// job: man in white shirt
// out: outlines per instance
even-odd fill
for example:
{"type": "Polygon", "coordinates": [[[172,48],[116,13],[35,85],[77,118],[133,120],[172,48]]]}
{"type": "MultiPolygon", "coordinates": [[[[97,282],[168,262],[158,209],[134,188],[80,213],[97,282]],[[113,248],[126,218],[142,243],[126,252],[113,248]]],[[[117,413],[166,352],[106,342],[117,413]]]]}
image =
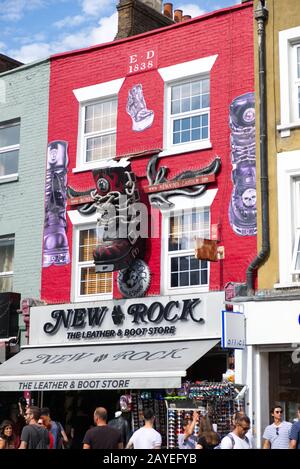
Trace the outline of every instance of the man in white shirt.
{"type": "Polygon", "coordinates": [[[134,448],[135,449],[161,449],[162,438],[160,434],[153,427],[155,418],[154,413],[152,409],[144,409],[144,418],[145,422],[144,426],[134,432],[127,444],[126,449],[134,448]]]}
{"type": "Polygon", "coordinates": [[[252,449],[252,442],[248,439],[246,435],[250,428],[250,421],[249,417],[245,415],[237,415],[235,422],[235,426],[234,430],[224,437],[221,442],[220,449],[252,449]]]}

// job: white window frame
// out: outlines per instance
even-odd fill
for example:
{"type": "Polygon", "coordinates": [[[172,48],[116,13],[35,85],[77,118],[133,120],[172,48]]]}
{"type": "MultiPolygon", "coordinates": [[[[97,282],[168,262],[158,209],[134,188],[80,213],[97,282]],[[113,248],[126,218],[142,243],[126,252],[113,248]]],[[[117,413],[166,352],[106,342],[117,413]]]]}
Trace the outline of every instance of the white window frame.
{"type": "Polygon", "coordinates": [[[113,299],[113,280],[112,283],[112,289],[111,293],[92,295],[80,295],[80,271],[82,267],[94,266],[93,261],[79,263],[79,251],[80,231],[84,230],[93,229],[96,227],[97,219],[97,215],[96,213],[90,216],[85,216],[81,214],[76,210],[71,210],[67,212],[73,226],[73,237],[72,274],[71,297],[73,302],[82,302],[104,300],[113,299]]]}
{"type": "MultiPolygon", "coordinates": [[[[8,271],[0,272],[0,277],[3,278],[5,277],[6,278],[8,277],[13,279],[14,271],[12,270],[13,271],[8,271]]],[[[0,239],[13,240],[14,244],[14,251],[15,249],[15,236],[13,235],[2,235],[1,234],[0,239]]],[[[13,288],[13,281],[12,283],[12,290],[13,288]]]]}
{"type": "MultiPolygon", "coordinates": [[[[19,164],[19,160],[20,140],[19,143],[14,145],[4,146],[6,147],[0,147],[0,154],[9,152],[18,151],[18,166],[19,164]]],[[[10,182],[18,180],[18,172],[14,173],[0,176],[0,184],[3,183],[10,182]]],[[[16,125],[21,126],[21,122],[20,119],[16,119],[16,120],[8,122],[2,122],[0,123],[0,127],[9,127],[14,126],[16,125]]],[[[20,128],[21,131],[21,127],[20,128]]]]}
{"type": "MultiPolygon", "coordinates": [[[[161,242],[161,286],[162,294],[172,295],[181,294],[187,294],[199,292],[209,292],[210,276],[210,264],[208,261],[208,285],[200,285],[170,288],[171,270],[170,266],[172,254],[171,255],[168,248],[169,236],[169,221],[170,215],[176,215],[176,212],[181,214],[183,210],[190,212],[193,208],[195,209],[208,208],[210,212],[210,230],[211,228],[211,206],[217,193],[218,189],[212,189],[207,191],[201,196],[193,198],[182,196],[174,196],[169,199],[174,205],[171,209],[161,209],[162,217],[162,227],[161,231],[162,235],[161,242]]],[[[191,250],[187,250],[185,255],[191,255],[191,250]]],[[[182,255],[184,255],[185,251],[181,251],[182,255]]],[[[176,257],[178,254],[176,250],[176,257]]]]}
{"type": "MultiPolygon", "coordinates": [[[[164,109],[164,149],[159,155],[160,157],[198,150],[211,148],[212,146],[210,139],[210,119],[211,105],[208,109],[208,138],[206,139],[177,144],[172,144],[172,139],[173,133],[172,129],[171,102],[171,87],[175,85],[189,81],[195,81],[207,78],[211,81],[210,72],[218,56],[215,55],[181,63],[171,66],[163,68],[159,68],[158,71],[162,78],[165,84],[165,90],[164,94],[165,98],[164,109]]],[[[198,109],[196,115],[206,113],[204,109],[198,109]]],[[[194,111],[188,112],[186,116],[191,116],[194,111]]]]}
{"type": "MultiPolygon", "coordinates": [[[[104,164],[115,155],[106,159],[99,159],[101,160],[87,162],[86,159],[85,144],[86,140],[85,131],[85,110],[87,105],[94,104],[100,102],[109,101],[114,99],[118,99],[118,93],[123,83],[125,78],[122,78],[99,84],[73,90],[73,92],[79,104],[78,132],[77,145],[77,149],[76,168],[72,169],[73,173],[87,171],[96,168],[104,164]]],[[[113,132],[108,130],[104,132],[96,132],[94,136],[101,136],[101,134],[108,134],[113,132]]],[[[117,129],[112,133],[117,133],[117,129]]]]}
{"type": "Polygon", "coordinates": [[[281,121],[277,128],[280,131],[281,137],[289,137],[291,129],[300,127],[300,117],[295,106],[298,101],[295,96],[297,83],[296,76],[296,49],[299,44],[300,46],[300,26],[298,27],[292,28],[279,32],[279,54],[280,88],[280,107],[281,121]]]}
{"type": "Polygon", "coordinates": [[[300,285],[300,279],[296,281],[294,273],[297,273],[294,268],[295,248],[295,243],[297,236],[298,223],[294,215],[295,183],[300,177],[300,150],[294,150],[296,151],[284,152],[277,154],[277,169],[278,191],[278,230],[279,260],[279,282],[273,286],[277,288],[291,287],[300,285]]]}

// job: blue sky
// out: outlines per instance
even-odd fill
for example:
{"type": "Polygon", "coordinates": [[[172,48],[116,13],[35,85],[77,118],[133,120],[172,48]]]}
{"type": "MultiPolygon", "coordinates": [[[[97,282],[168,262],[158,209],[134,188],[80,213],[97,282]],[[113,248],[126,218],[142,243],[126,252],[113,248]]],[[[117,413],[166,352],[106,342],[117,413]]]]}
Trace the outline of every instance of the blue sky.
{"type": "MultiPolygon", "coordinates": [[[[84,47],[109,41],[113,39],[116,33],[117,23],[116,5],[119,0],[0,0],[0,53],[7,55],[26,63],[49,56],[51,54],[84,47]]],[[[182,9],[185,14],[190,14],[194,17],[210,11],[240,3],[240,0],[173,0],[174,8],[182,9]]]]}

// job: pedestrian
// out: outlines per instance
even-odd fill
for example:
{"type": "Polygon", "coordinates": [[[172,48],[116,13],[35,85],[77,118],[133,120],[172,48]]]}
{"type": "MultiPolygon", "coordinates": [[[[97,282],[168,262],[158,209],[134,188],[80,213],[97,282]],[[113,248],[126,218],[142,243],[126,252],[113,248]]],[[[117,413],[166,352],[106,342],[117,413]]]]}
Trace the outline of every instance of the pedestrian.
{"type": "MultiPolygon", "coordinates": [[[[256,446],[253,435],[251,429],[249,429],[245,436],[249,441],[253,450],[256,446]]],[[[241,410],[233,414],[232,419],[233,429],[234,429],[236,425],[236,421],[240,416],[245,415],[246,415],[244,411],[241,410]]]]}
{"type": "Polygon", "coordinates": [[[237,414],[235,420],[235,426],[232,432],[231,432],[223,438],[220,445],[220,449],[253,449],[252,444],[246,435],[250,428],[250,420],[248,416],[244,414],[240,415],[237,414]]]}
{"type": "Polygon", "coordinates": [[[120,431],[107,425],[107,411],[104,407],[99,407],[95,409],[94,416],[94,422],[96,426],[87,430],[83,440],[83,449],[122,449],[123,447],[122,439],[120,431]]]}
{"type": "Polygon", "coordinates": [[[15,444],[16,440],[15,436],[13,432],[13,424],[12,422],[8,420],[4,420],[1,425],[0,428],[0,449],[14,449],[16,448],[15,444]]]}
{"type": "Polygon", "coordinates": [[[300,449],[300,405],[298,408],[298,421],[294,422],[291,429],[290,434],[290,441],[289,448],[292,449],[300,449]]]}
{"type": "Polygon", "coordinates": [[[51,432],[51,424],[50,417],[48,416],[41,416],[38,421],[38,425],[40,425],[47,429],[50,443],[49,444],[49,449],[54,449],[54,438],[52,433],[51,432]]]}
{"type": "Polygon", "coordinates": [[[125,448],[127,444],[131,435],[129,424],[127,418],[123,414],[121,410],[115,412],[115,416],[114,419],[113,419],[108,422],[108,425],[120,431],[122,438],[123,445],[125,448]]]}
{"type": "Polygon", "coordinates": [[[29,406],[25,412],[25,417],[26,425],[23,429],[21,435],[21,443],[18,449],[48,449],[50,444],[48,432],[43,426],[37,424],[40,417],[40,409],[35,406],[29,406]]]}
{"type": "Polygon", "coordinates": [[[179,449],[195,449],[196,447],[197,437],[194,433],[195,426],[198,421],[198,415],[197,411],[193,411],[193,417],[186,417],[183,422],[183,430],[184,432],[178,435],[178,445],[179,449]]]}
{"type": "Polygon", "coordinates": [[[144,426],[134,432],[127,444],[126,449],[134,448],[135,449],[160,449],[162,442],[162,438],[159,432],[154,429],[155,416],[153,410],[149,408],[144,410],[144,426]]]}
{"type": "Polygon", "coordinates": [[[56,421],[52,420],[50,414],[50,409],[47,407],[45,407],[41,409],[41,417],[47,417],[46,419],[50,426],[50,430],[53,436],[54,445],[53,443],[53,449],[63,449],[67,446],[68,442],[68,438],[64,429],[61,423],[56,421]]]}
{"type": "Polygon", "coordinates": [[[220,438],[218,434],[213,429],[212,425],[208,416],[204,417],[201,417],[200,420],[199,431],[197,436],[196,449],[200,449],[209,450],[214,449],[220,442],[220,438]]]}
{"type": "Polygon", "coordinates": [[[264,441],[263,444],[263,449],[288,449],[290,441],[290,433],[292,425],[290,422],[287,422],[282,419],[283,415],[283,408],[279,405],[274,405],[271,410],[271,414],[274,420],[272,424],[267,426],[264,431],[263,436],[264,441]]]}

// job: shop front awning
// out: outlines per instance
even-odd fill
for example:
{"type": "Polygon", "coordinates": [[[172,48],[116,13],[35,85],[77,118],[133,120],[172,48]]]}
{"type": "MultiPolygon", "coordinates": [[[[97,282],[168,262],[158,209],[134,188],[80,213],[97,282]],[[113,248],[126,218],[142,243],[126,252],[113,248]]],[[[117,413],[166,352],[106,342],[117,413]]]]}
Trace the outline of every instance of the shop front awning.
{"type": "Polygon", "coordinates": [[[25,347],[15,356],[0,365],[0,391],[28,391],[79,390],[157,389],[181,387],[181,378],[185,376],[187,368],[204,355],[219,342],[219,339],[206,339],[208,340],[178,341],[147,343],[119,344],[45,347],[25,347]]]}

